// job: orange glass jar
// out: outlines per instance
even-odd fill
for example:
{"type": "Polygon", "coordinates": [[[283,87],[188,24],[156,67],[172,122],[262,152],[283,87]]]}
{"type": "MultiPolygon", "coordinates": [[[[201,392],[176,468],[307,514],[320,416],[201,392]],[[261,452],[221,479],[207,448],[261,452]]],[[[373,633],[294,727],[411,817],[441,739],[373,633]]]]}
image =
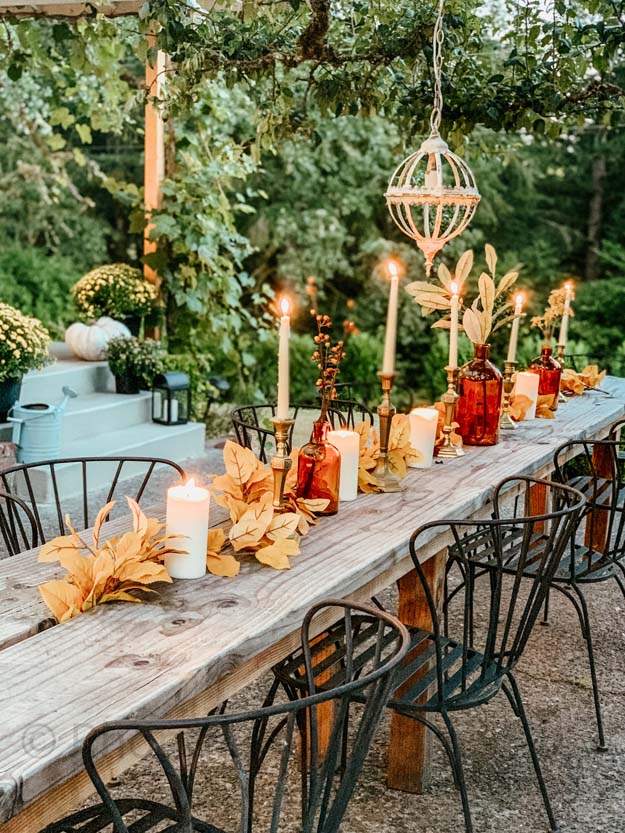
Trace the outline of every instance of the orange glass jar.
{"type": "Polygon", "coordinates": [[[540,356],[532,361],[528,367],[528,371],[539,374],[539,383],[538,396],[550,396],[549,407],[552,411],[557,411],[560,389],[560,383],[562,371],[560,363],[552,356],[552,347],[548,345],[543,345],[540,356]]]}
{"type": "Polygon", "coordinates": [[[308,499],[326,499],[330,502],[325,509],[315,514],[332,515],[338,511],[340,478],[340,451],[328,441],[328,433],[331,425],[326,421],[318,421],[313,424],[311,440],[299,450],[298,461],[297,497],[308,499]]]}
{"type": "Polygon", "coordinates": [[[488,360],[490,346],[485,344],[474,344],[475,355],[472,360],[458,370],[457,391],[459,395],[454,418],[459,426],[457,430],[462,437],[464,444],[482,446],[495,445],[499,438],[499,424],[501,409],[503,378],[501,372],[488,360]]]}

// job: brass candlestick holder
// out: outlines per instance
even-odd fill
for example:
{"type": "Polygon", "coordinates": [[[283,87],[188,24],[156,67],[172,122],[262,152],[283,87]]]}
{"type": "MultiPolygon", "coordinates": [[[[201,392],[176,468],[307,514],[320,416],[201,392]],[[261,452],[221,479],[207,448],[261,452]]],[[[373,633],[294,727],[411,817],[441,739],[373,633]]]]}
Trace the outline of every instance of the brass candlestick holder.
{"type": "Polygon", "coordinates": [[[294,420],[289,418],[285,419],[274,417],[272,421],[275,433],[276,453],[270,458],[270,465],[273,472],[273,507],[277,509],[284,509],[284,489],[286,480],[288,473],[292,466],[292,460],[289,455],[288,448],[289,435],[294,424],[294,420]]]}
{"type": "Polygon", "coordinates": [[[442,395],[441,400],[445,406],[445,415],[443,431],[444,437],[443,444],[437,448],[437,456],[440,458],[447,458],[452,459],[463,455],[462,449],[453,445],[451,439],[452,427],[456,404],[459,397],[456,388],[458,369],[447,366],[445,369],[447,374],[448,390],[442,395]]]}
{"type": "Polygon", "coordinates": [[[514,386],[513,378],[512,378],[517,366],[516,362],[506,360],[504,366],[503,396],[502,403],[502,410],[499,425],[500,429],[509,430],[517,428],[516,424],[510,415],[510,401],[512,390],[514,386]]]}
{"type": "Polygon", "coordinates": [[[398,492],[402,490],[401,480],[390,471],[388,464],[388,450],[391,426],[393,417],[396,413],[396,408],[391,404],[390,394],[396,373],[388,373],[378,372],[381,381],[382,393],[382,400],[377,409],[379,420],[379,431],[380,449],[376,467],[373,474],[382,492],[398,492]]]}

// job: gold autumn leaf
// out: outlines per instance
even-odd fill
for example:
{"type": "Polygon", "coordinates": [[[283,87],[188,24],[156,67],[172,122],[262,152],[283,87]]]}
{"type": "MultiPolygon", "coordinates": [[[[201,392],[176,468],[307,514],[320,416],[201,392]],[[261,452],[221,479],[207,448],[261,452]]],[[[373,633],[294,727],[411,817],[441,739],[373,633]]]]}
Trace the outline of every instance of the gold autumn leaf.
{"type": "MultiPolygon", "coordinates": [[[[438,415],[437,434],[435,444],[436,448],[444,442],[444,434],[443,430],[445,422],[445,404],[439,401],[432,406],[438,411],[438,415]]],[[[450,438],[451,444],[455,447],[461,448],[463,444],[462,436],[456,430],[459,426],[458,422],[453,422],[451,426],[452,430],[450,434],[450,438]]]]}
{"type": "Polygon", "coordinates": [[[207,537],[207,552],[218,554],[224,546],[226,539],[226,535],[223,529],[219,528],[212,529],[209,529],[207,537]]]}
{"type": "Polygon", "coordinates": [[[232,523],[237,523],[248,509],[248,505],[243,499],[238,499],[231,494],[225,492],[221,494],[215,494],[214,499],[217,504],[228,510],[232,523]]]}
{"type": "Polygon", "coordinates": [[[536,414],[536,418],[555,419],[555,414],[550,405],[553,403],[553,395],[539,395],[537,399],[536,414]]]}
{"type": "Polygon", "coordinates": [[[570,395],[582,395],[587,387],[582,376],[572,369],[567,368],[562,371],[560,386],[561,391],[570,395]]]}
{"type": "Polygon", "coordinates": [[[132,560],[141,559],[143,547],[143,542],[139,533],[132,531],[123,534],[113,547],[116,560],[122,562],[128,560],[132,560]]]}
{"type": "Polygon", "coordinates": [[[94,577],[93,571],[94,561],[92,557],[88,557],[84,555],[78,550],[74,549],[72,552],[66,551],[61,554],[59,561],[63,567],[72,577],[72,582],[80,589],[84,596],[88,595],[93,587],[94,577]]]}
{"type": "Polygon", "coordinates": [[[63,622],[79,614],[82,610],[83,596],[79,588],[64,580],[51,580],[39,586],[40,593],[44,602],[58,622],[63,622]]]}
{"type": "Polygon", "coordinates": [[[38,562],[51,563],[58,561],[61,555],[66,552],[74,552],[79,544],[78,540],[73,536],[59,536],[49,541],[41,547],[38,557],[38,562]]]}
{"type": "Polygon", "coordinates": [[[266,532],[266,537],[272,541],[293,536],[297,530],[299,519],[299,514],[292,512],[277,514],[272,520],[266,532]]]}
{"type": "Polygon", "coordinates": [[[235,551],[239,551],[243,549],[252,547],[260,542],[271,522],[273,516],[272,495],[268,492],[255,504],[248,508],[237,524],[232,525],[229,536],[232,545],[235,551]]]}
{"type": "Polygon", "coordinates": [[[234,578],[240,573],[240,564],[234,556],[211,553],[207,553],[207,562],[206,560],[207,570],[213,575],[223,577],[234,578]]]}
{"type": "Polygon", "coordinates": [[[358,471],[358,489],[365,494],[376,493],[381,491],[377,480],[370,471],[364,468],[360,467],[358,471]]]}
{"type": "Polygon", "coordinates": [[[132,514],[133,520],[133,531],[140,536],[143,537],[147,534],[148,528],[148,520],[136,501],[127,496],[126,499],[132,514]]]}
{"type": "Polygon", "coordinates": [[[115,504],[115,501],[110,501],[99,511],[96,517],[94,525],[92,538],[93,542],[93,548],[97,550],[99,546],[99,537],[102,525],[105,522],[109,515],[111,510],[115,504]]]}
{"type": "Polygon", "coordinates": [[[130,582],[141,585],[162,582],[172,583],[172,580],[167,571],[164,565],[149,561],[137,562],[139,561],[133,561],[122,564],[115,572],[115,576],[120,583],[130,582]]]}
{"type": "Polygon", "coordinates": [[[456,269],[454,274],[455,280],[458,285],[458,290],[461,291],[464,283],[465,282],[473,267],[473,262],[474,256],[472,250],[466,250],[460,257],[456,265],[456,269]]]}
{"type": "Polygon", "coordinates": [[[253,451],[228,440],[225,444],[223,452],[225,466],[227,474],[234,480],[235,484],[242,486],[247,483],[250,477],[256,470],[257,461],[253,451]]]}
{"type": "MultiPolygon", "coordinates": [[[[128,587],[127,589],[119,589],[103,595],[99,600],[100,604],[117,601],[125,601],[133,603],[141,603],[141,599],[130,594],[128,587]]],[[[138,587],[129,589],[139,589],[145,592],[152,592],[147,589],[140,586],[138,587]]]]}
{"type": "Polygon", "coordinates": [[[492,245],[487,243],[485,246],[485,257],[489,270],[494,277],[496,269],[497,257],[496,251],[492,245]]]}
{"type": "Polygon", "coordinates": [[[234,498],[234,499],[242,501],[244,496],[242,486],[238,483],[227,473],[226,474],[214,476],[211,485],[211,490],[218,490],[234,498]]]}
{"type": "Polygon", "coordinates": [[[510,399],[509,412],[511,418],[516,422],[525,420],[528,410],[532,407],[533,401],[531,398],[524,395],[513,394],[510,399]]]}
{"type": "Polygon", "coordinates": [[[274,569],[282,570],[290,568],[289,556],[299,554],[299,545],[297,541],[286,539],[278,539],[277,541],[256,551],[255,555],[257,560],[261,563],[270,566],[274,569]]]}
{"type": "Polygon", "coordinates": [[[588,365],[581,371],[580,376],[588,388],[599,388],[601,385],[607,374],[606,369],[600,372],[597,365],[588,365]]]}

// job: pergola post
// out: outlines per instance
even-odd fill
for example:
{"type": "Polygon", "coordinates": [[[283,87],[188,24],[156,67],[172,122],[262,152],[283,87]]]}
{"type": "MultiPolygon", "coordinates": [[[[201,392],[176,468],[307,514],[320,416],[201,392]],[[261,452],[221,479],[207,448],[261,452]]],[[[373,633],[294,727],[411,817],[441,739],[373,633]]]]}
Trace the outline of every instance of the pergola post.
{"type": "MultiPolygon", "coordinates": [[[[149,99],[146,103],[145,110],[144,154],[144,200],[146,215],[160,207],[162,199],[162,187],[165,171],[164,123],[159,110],[151,101],[155,98],[160,99],[162,80],[166,64],[166,54],[159,50],[154,66],[146,62],[146,88],[149,99]]],[[[156,251],[156,242],[149,240],[151,225],[147,225],[144,232],[144,255],[156,251]]],[[[144,274],[151,283],[158,283],[158,276],[155,270],[144,264],[144,274]]],[[[149,35],[150,42],[154,42],[154,35],[149,35]]]]}

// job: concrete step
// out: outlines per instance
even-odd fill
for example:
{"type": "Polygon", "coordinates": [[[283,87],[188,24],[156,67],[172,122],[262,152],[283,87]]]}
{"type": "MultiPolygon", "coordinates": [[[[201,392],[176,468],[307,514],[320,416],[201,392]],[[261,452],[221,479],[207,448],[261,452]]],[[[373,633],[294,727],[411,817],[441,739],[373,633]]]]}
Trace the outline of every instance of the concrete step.
{"type": "Polygon", "coordinates": [[[108,433],[151,422],[151,393],[144,391],[134,395],[120,395],[113,393],[95,393],[85,394],[69,400],[63,422],[63,434],[65,443],[71,442],[90,437],[99,438],[103,431],[108,433]]]}
{"type": "Polygon", "coordinates": [[[66,360],[62,359],[47,367],[42,370],[29,372],[24,378],[20,395],[20,402],[27,403],[42,402],[52,404],[59,402],[63,395],[62,390],[63,386],[68,385],[78,394],[82,395],[97,392],[113,392],[115,388],[114,378],[109,369],[106,361],[92,362],[85,362],[73,359],[66,360]]]}
{"type": "MultiPolygon", "coordinates": [[[[180,463],[189,458],[201,456],[204,452],[205,427],[203,423],[190,423],[178,426],[163,426],[152,423],[144,423],[126,428],[99,434],[97,438],[89,437],[74,439],[65,436],[61,457],[130,456],[165,458],[180,463]]],[[[78,464],[66,463],[56,467],[56,476],[59,492],[65,496],[80,493],[82,486],[82,467],[78,464]]],[[[89,465],[89,491],[103,488],[113,480],[118,463],[105,461],[89,465]]],[[[49,476],[45,470],[30,472],[36,501],[42,504],[52,503],[54,499],[53,485],[49,476]]],[[[121,480],[144,474],[146,470],[145,464],[138,463],[123,466],[121,480]]],[[[17,493],[27,497],[26,488],[19,477],[13,486],[17,493]]]]}

